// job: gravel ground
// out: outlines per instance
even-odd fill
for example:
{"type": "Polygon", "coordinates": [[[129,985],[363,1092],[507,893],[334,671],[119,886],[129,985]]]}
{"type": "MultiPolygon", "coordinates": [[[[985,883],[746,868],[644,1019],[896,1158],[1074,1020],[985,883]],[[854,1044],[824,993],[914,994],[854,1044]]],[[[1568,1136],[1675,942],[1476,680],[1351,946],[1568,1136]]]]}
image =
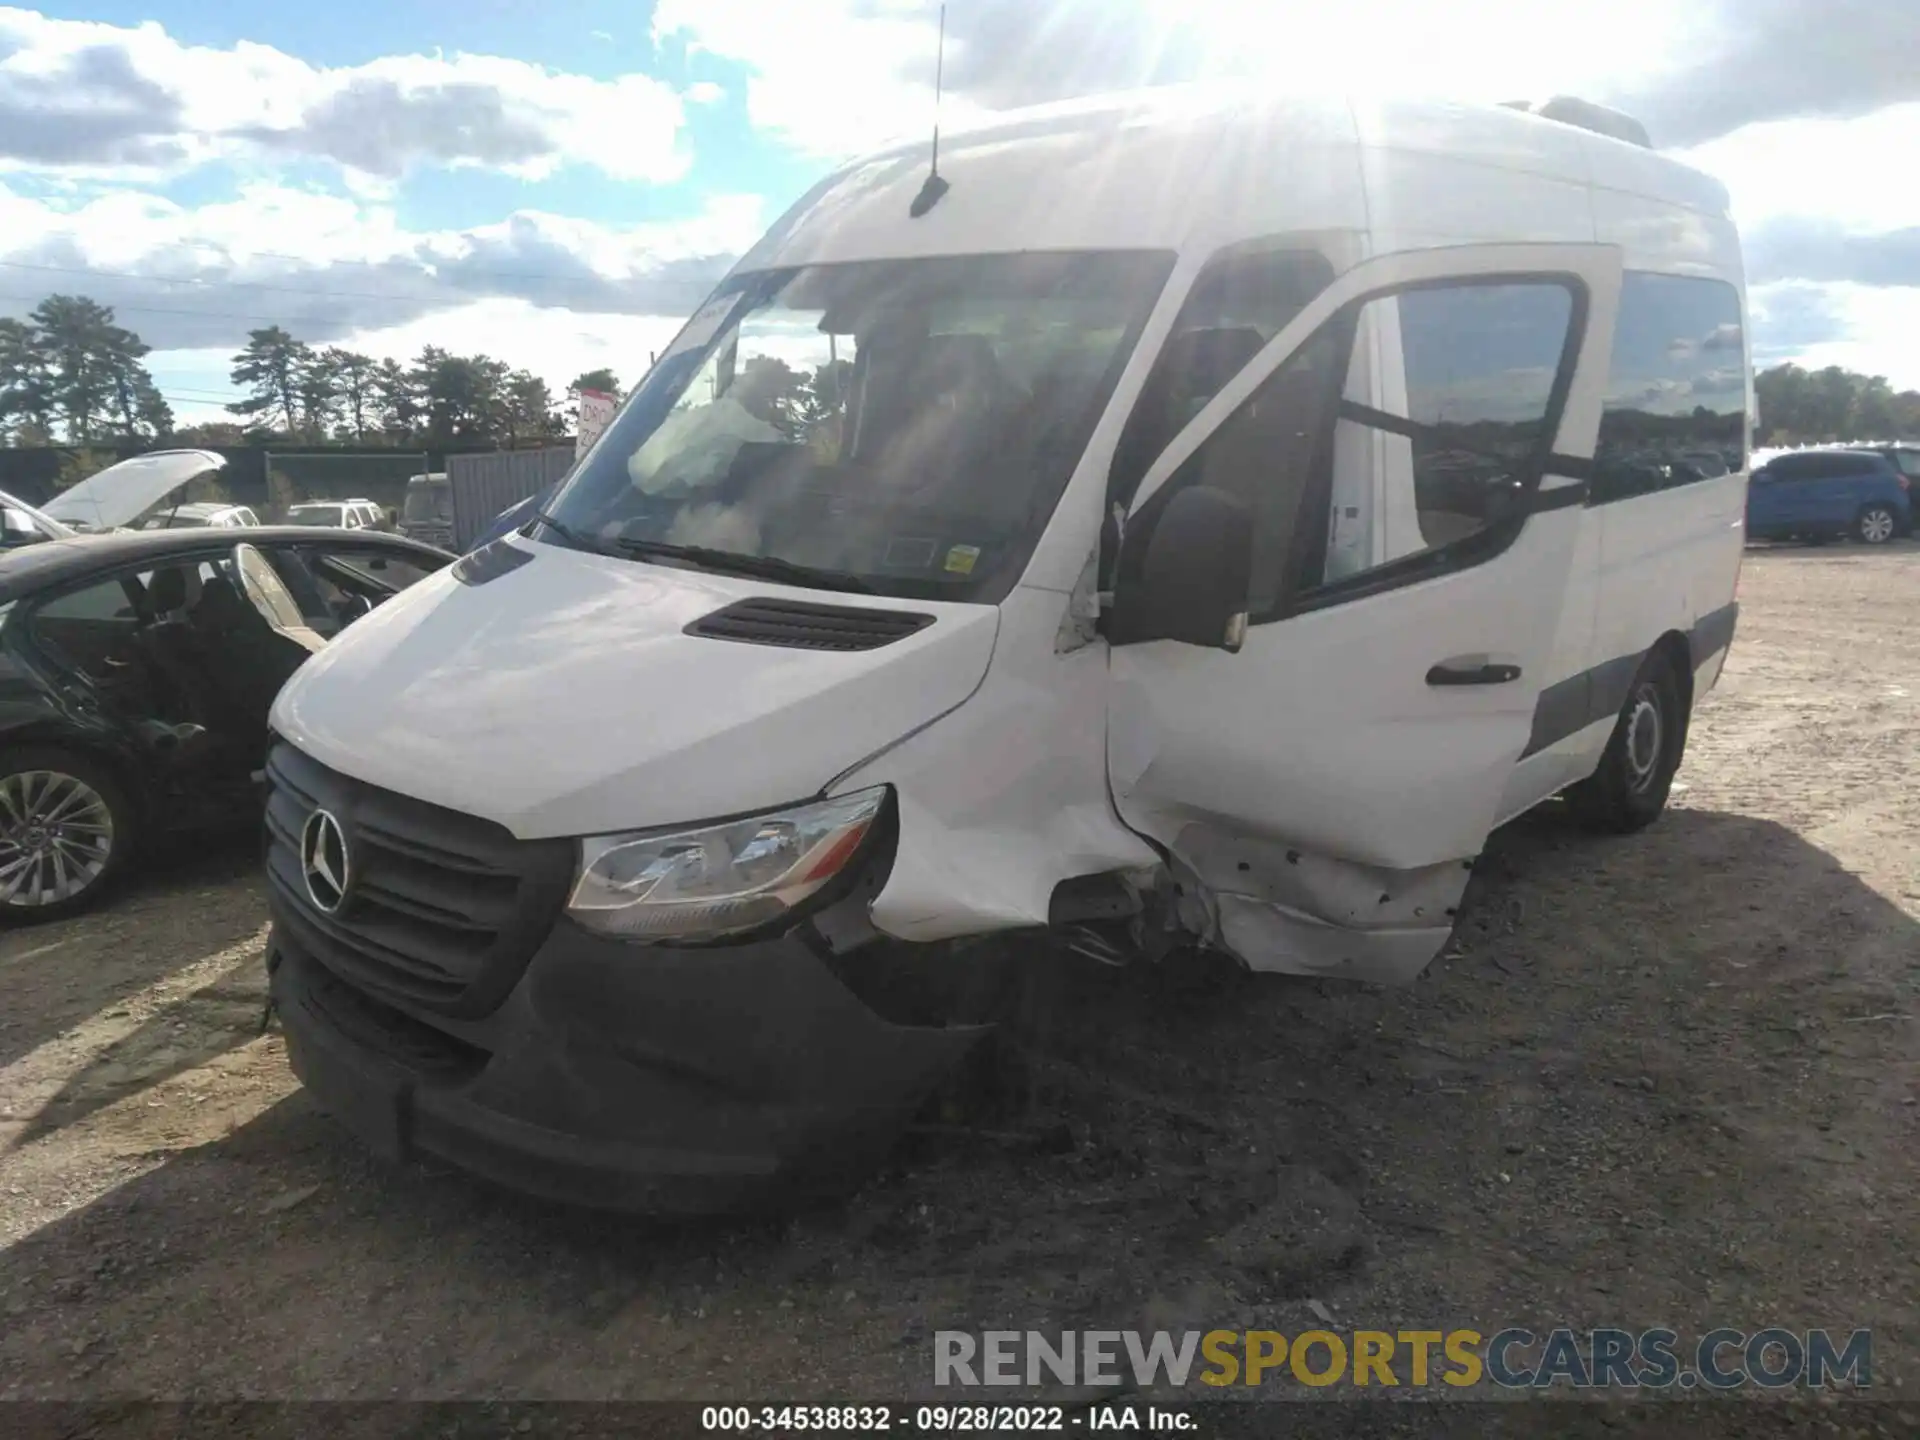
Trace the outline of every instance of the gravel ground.
{"type": "MultiPolygon", "coordinates": [[[[1920,547],[1752,551],[1741,579],[1742,627],[1723,681],[1699,712],[1672,811],[1642,837],[1594,840],[1548,809],[1507,828],[1489,846],[1451,950],[1417,985],[1393,993],[1310,981],[1234,979],[1186,993],[1116,972],[1062,977],[1072,1001],[1046,1039],[999,1068],[1018,1082],[936,1118],[849,1204],[776,1224],[663,1228],[536,1206],[429,1167],[389,1168],[364,1155],[298,1092],[277,1034],[261,1034],[264,896],[248,854],[185,859],[97,916],[0,936],[0,1396],[17,1399],[196,1398],[795,1399],[927,1395],[933,1329],[1040,1328],[1500,1328],[1508,1324],[1875,1329],[1875,1393],[1918,1399],[1920,1092],[1920,547]]],[[[1911,1413],[1848,1405],[1858,1434],[1915,1434],[1911,1413]]]]}

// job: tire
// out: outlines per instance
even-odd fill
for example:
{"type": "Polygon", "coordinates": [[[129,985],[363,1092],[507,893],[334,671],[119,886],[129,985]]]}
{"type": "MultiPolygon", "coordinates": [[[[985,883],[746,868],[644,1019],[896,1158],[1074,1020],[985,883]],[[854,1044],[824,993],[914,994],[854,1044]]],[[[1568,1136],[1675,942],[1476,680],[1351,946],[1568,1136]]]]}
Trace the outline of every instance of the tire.
{"type": "Polygon", "coordinates": [[[51,747],[27,747],[0,754],[0,920],[14,924],[48,921],[83,912],[105,899],[132,861],[137,841],[136,813],[121,785],[105,766],[84,755],[51,747]]]}
{"type": "Polygon", "coordinates": [[[1898,517],[1890,506],[1883,504],[1872,504],[1863,508],[1856,520],[1854,535],[1863,543],[1873,545],[1883,545],[1894,539],[1899,529],[1898,517]]]}
{"type": "Polygon", "coordinates": [[[1647,656],[1634,680],[1595,774],[1568,789],[1565,797],[1575,817],[1589,829],[1625,835],[1646,828],[1663,812],[1684,751],[1688,720],[1681,680],[1668,656],[1657,652],[1647,656]]]}

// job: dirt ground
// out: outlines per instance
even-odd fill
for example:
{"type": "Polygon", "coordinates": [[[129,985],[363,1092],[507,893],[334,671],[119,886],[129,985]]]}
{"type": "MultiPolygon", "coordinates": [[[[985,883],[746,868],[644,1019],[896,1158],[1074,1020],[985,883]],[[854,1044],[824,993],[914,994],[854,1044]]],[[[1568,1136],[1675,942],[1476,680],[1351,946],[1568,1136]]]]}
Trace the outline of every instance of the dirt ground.
{"type": "Polygon", "coordinates": [[[521,1202],[444,1171],[388,1168],[364,1155],[297,1091],[277,1034],[260,1035],[264,897],[249,854],[183,861],[94,917],[0,937],[0,1397],[44,1399],[133,1397],[854,1399],[927,1395],[934,1329],[1220,1328],[1592,1326],[1873,1328],[1876,1392],[1920,1399],[1920,1108],[1920,547],[1755,550],[1741,576],[1742,625],[1724,679],[1699,712],[1673,810],[1642,837],[1594,840],[1543,811],[1494,838],[1449,953],[1415,986],[1395,992],[1269,978],[1183,996],[1126,976],[1080,980],[1080,1018],[1056,1033],[1024,1111],[930,1126],[846,1206],[773,1225],[660,1228],[521,1202]]]}

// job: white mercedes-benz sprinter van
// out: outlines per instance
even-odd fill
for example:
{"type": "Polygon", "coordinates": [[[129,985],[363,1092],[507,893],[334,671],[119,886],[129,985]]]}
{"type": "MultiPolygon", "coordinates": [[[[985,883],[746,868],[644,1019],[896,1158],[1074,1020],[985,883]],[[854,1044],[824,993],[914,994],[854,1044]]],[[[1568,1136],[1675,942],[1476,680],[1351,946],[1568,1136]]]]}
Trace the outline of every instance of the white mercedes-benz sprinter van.
{"type": "Polygon", "coordinates": [[[832,1175],[885,1141],[972,1042],[1039,932],[1110,959],[1223,949],[1257,971],[1408,981],[1443,947],[1475,857],[1494,826],[1557,794],[1600,825],[1630,831],[1661,812],[1697,699],[1716,679],[1733,633],[1751,407],[1741,256],[1722,186],[1625,138],[1515,109],[1169,90],[1015,114],[943,145],[937,180],[920,145],[852,163],[805,195],[704,303],[536,521],[386,604],[301,669],[275,706],[269,816],[273,989],[296,1070],[322,1104],[385,1152],[432,1154],[522,1189],[604,1206],[721,1207],[832,1175]]]}

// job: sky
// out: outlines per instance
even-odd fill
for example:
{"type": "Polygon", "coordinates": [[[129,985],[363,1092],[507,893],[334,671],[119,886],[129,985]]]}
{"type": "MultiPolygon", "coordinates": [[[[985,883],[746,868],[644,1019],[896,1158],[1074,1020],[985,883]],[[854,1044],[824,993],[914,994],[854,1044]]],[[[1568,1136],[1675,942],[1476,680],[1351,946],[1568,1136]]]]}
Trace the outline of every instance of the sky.
{"type": "MultiPolygon", "coordinates": [[[[86,4],[0,9],[0,314],[23,315],[48,292],[91,294],[155,347],[148,364],[182,423],[223,418],[231,359],[250,329],[277,322],[306,340],[408,359],[426,344],[495,355],[562,388],[580,371],[606,365],[631,384],[730,262],[836,161],[928,127],[939,5],[918,0],[332,0],[322,4],[239,5],[233,0],[89,0],[86,4]]],[[[949,0],[944,77],[948,121],[1071,95],[1215,76],[1285,83],[1350,74],[1360,83],[1491,102],[1573,93],[1634,113],[1661,147],[1727,183],[1746,246],[1757,363],[1841,364],[1920,388],[1920,19],[1915,0],[1075,0],[949,0]]]]}

